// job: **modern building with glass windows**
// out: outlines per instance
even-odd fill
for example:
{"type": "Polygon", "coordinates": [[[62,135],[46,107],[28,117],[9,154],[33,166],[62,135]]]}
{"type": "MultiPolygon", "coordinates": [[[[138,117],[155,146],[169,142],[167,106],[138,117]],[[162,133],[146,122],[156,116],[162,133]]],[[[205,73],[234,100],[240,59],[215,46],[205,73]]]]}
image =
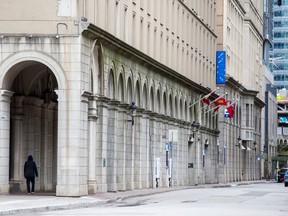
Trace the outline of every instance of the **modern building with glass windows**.
{"type": "Polygon", "coordinates": [[[287,0],[277,1],[279,0],[274,0],[273,9],[273,41],[272,50],[270,53],[270,61],[274,76],[274,86],[278,89],[288,88],[288,2],[287,0]]]}
{"type": "Polygon", "coordinates": [[[270,64],[273,72],[274,78],[274,84],[277,89],[277,109],[278,107],[277,116],[278,121],[277,130],[277,151],[275,151],[275,155],[271,157],[273,166],[281,168],[283,166],[287,167],[287,162],[288,158],[287,153],[288,129],[287,119],[288,115],[288,111],[287,106],[288,102],[287,98],[288,94],[287,92],[288,84],[288,0],[274,0],[273,9],[273,45],[272,50],[270,53],[270,64]]]}

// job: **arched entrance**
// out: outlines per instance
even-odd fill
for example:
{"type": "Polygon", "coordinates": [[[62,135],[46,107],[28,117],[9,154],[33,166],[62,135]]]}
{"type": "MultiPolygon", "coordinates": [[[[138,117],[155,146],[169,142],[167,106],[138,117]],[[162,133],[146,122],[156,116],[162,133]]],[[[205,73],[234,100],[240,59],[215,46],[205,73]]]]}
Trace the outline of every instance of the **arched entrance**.
{"type": "Polygon", "coordinates": [[[32,155],[38,167],[39,176],[36,180],[36,191],[56,191],[57,175],[57,96],[54,90],[58,88],[57,80],[50,68],[43,64],[36,61],[24,61],[14,66],[19,70],[10,70],[9,73],[13,73],[15,78],[13,79],[10,90],[15,93],[11,96],[10,113],[10,142],[9,175],[10,193],[17,192],[26,191],[25,180],[23,176],[23,165],[27,159],[27,155],[32,155]]]}
{"type": "Polygon", "coordinates": [[[0,156],[1,160],[0,173],[0,194],[4,194],[16,192],[26,191],[25,180],[23,174],[23,167],[28,155],[33,155],[38,167],[39,176],[36,180],[36,191],[56,191],[57,177],[57,148],[59,144],[58,133],[59,124],[58,120],[59,106],[59,99],[55,92],[62,93],[66,88],[66,84],[63,70],[59,64],[55,60],[44,53],[34,51],[26,51],[13,54],[0,64],[0,156]]]}

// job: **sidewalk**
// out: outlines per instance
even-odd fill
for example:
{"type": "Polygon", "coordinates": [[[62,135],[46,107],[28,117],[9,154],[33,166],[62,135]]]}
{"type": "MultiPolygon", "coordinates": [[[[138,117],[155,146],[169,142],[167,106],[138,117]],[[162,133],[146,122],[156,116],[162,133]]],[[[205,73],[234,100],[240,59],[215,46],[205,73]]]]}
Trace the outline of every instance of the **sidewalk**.
{"type": "Polygon", "coordinates": [[[118,201],[133,197],[142,196],[178,190],[192,189],[207,188],[211,188],[228,187],[244,185],[252,184],[267,183],[271,183],[275,181],[271,181],[261,180],[263,181],[239,182],[235,182],[224,184],[209,184],[194,186],[173,187],[169,188],[163,188],[147,189],[137,190],[131,191],[99,194],[86,196],[77,198],[67,197],[57,197],[53,194],[46,193],[42,193],[30,195],[26,194],[0,195],[0,215],[11,215],[28,213],[49,211],[56,210],[65,210],[81,208],[93,207],[111,202],[118,201]]]}

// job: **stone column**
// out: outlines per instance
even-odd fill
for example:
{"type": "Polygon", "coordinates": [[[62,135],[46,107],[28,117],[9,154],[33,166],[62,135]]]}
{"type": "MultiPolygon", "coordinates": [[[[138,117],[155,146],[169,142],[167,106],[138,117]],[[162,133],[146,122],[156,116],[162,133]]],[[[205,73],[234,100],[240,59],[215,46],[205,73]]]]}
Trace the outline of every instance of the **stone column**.
{"type": "Polygon", "coordinates": [[[88,142],[89,140],[88,163],[88,194],[94,194],[97,192],[96,175],[95,165],[96,163],[96,147],[95,143],[96,139],[96,122],[98,118],[97,107],[97,96],[90,96],[89,99],[88,118],[89,135],[88,142]]]}
{"type": "Polygon", "coordinates": [[[142,167],[142,188],[149,188],[149,182],[151,178],[149,175],[149,170],[151,170],[149,164],[151,159],[150,158],[149,152],[150,148],[149,129],[149,113],[150,115],[151,111],[145,111],[145,109],[142,113],[141,123],[140,123],[142,128],[141,129],[141,135],[139,136],[143,137],[142,142],[141,150],[142,158],[142,163],[141,161],[142,167]]]}
{"type": "Polygon", "coordinates": [[[10,130],[11,147],[10,145],[11,151],[11,161],[10,174],[11,172],[10,181],[10,192],[18,192],[22,191],[20,186],[23,178],[23,164],[21,160],[22,156],[23,131],[23,102],[24,96],[17,96],[14,98],[13,111],[13,115],[11,111],[11,125],[10,130]]]}
{"type": "Polygon", "coordinates": [[[180,149],[179,144],[180,146],[179,137],[180,134],[179,131],[180,126],[179,128],[180,123],[178,119],[177,121],[176,118],[172,125],[172,130],[177,130],[177,131],[178,136],[176,140],[175,137],[174,131],[171,135],[171,148],[170,152],[169,152],[171,156],[170,157],[172,161],[171,181],[171,183],[170,183],[172,187],[175,186],[179,186],[179,162],[180,158],[179,157],[180,149]]]}
{"type": "Polygon", "coordinates": [[[10,103],[11,97],[13,94],[13,92],[6,90],[0,90],[0,194],[8,194],[9,192],[9,157],[10,151],[9,153],[10,139],[10,103]]]}
{"type": "Polygon", "coordinates": [[[53,189],[53,169],[55,173],[56,168],[57,169],[55,164],[54,163],[57,157],[57,153],[55,154],[54,155],[55,149],[56,148],[57,150],[57,140],[56,142],[56,146],[54,142],[55,140],[55,136],[57,139],[57,125],[54,125],[55,117],[56,117],[54,113],[57,108],[57,103],[51,102],[47,104],[42,105],[42,109],[41,126],[42,124],[41,138],[40,155],[41,155],[40,160],[40,164],[36,164],[41,166],[40,167],[40,190],[43,191],[50,191],[54,189],[55,187],[53,189]]]}
{"type": "MultiPolygon", "coordinates": [[[[127,132],[126,147],[126,170],[126,189],[129,190],[134,190],[134,162],[135,154],[134,156],[135,140],[135,123],[133,126],[130,121],[126,123],[127,127],[126,127],[128,134],[127,132]]],[[[130,112],[132,111],[128,110],[126,114],[127,118],[131,119],[130,112]]]]}
{"type": "Polygon", "coordinates": [[[98,102],[98,116],[96,132],[96,144],[94,140],[94,142],[96,146],[96,162],[95,164],[96,170],[97,192],[102,193],[107,192],[107,168],[106,170],[107,162],[106,164],[107,158],[107,141],[108,109],[108,105],[109,99],[104,97],[99,97],[98,102]]]}
{"type": "Polygon", "coordinates": [[[126,189],[126,174],[125,176],[126,168],[126,159],[125,161],[126,155],[126,133],[127,135],[126,127],[127,119],[126,115],[127,109],[127,104],[119,104],[118,107],[118,120],[117,139],[117,185],[117,189],[121,191],[125,191],[126,189]]]}
{"type": "Polygon", "coordinates": [[[109,102],[108,113],[108,120],[107,141],[107,191],[112,192],[116,192],[117,190],[117,144],[118,146],[117,137],[117,124],[118,120],[117,113],[119,102],[114,100],[109,102]]]}
{"type": "Polygon", "coordinates": [[[156,188],[156,177],[155,173],[156,163],[156,153],[155,146],[156,140],[155,142],[156,124],[156,113],[152,113],[151,111],[150,115],[148,132],[149,134],[149,139],[148,153],[147,157],[148,157],[147,165],[148,169],[147,171],[149,174],[149,187],[152,188],[156,188]]]}
{"type": "Polygon", "coordinates": [[[144,109],[140,108],[137,109],[137,114],[135,117],[135,126],[134,124],[135,130],[135,134],[134,153],[134,189],[142,189],[142,185],[143,167],[143,163],[142,165],[143,157],[143,153],[145,156],[145,152],[142,152],[143,147],[145,146],[144,141],[145,143],[145,139],[142,138],[145,137],[145,132],[146,126],[144,122],[146,120],[142,118],[144,109]]]}
{"type": "Polygon", "coordinates": [[[88,194],[88,187],[87,183],[88,169],[87,165],[88,161],[88,130],[87,132],[88,126],[86,125],[88,121],[88,102],[87,97],[80,90],[54,90],[58,95],[58,105],[59,109],[58,116],[59,116],[58,123],[58,150],[57,177],[56,196],[82,196],[88,194]]]}

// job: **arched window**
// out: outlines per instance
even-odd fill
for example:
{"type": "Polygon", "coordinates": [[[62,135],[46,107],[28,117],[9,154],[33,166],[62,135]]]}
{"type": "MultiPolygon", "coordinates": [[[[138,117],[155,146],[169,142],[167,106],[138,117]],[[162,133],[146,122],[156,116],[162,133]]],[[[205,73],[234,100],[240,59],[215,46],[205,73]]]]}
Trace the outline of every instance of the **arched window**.
{"type": "Polygon", "coordinates": [[[147,105],[148,98],[147,93],[147,88],[146,84],[144,84],[143,89],[143,98],[142,105],[144,109],[147,109],[148,108],[147,105]]]}
{"type": "Polygon", "coordinates": [[[174,100],[175,102],[174,103],[175,109],[175,113],[174,117],[177,119],[179,117],[178,108],[178,104],[176,96],[174,100]]]}
{"type": "Polygon", "coordinates": [[[185,100],[184,107],[184,119],[185,121],[189,121],[188,114],[188,110],[187,103],[185,100]]]}
{"type": "Polygon", "coordinates": [[[167,110],[167,105],[166,94],[164,91],[163,98],[163,113],[164,115],[168,115],[167,110]]]}
{"type": "Polygon", "coordinates": [[[154,112],[155,111],[154,108],[155,107],[154,104],[154,92],[152,87],[151,86],[150,93],[150,110],[154,112]]]}
{"type": "Polygon", "coordinates": [[[124,83],[122,74],[120,74],[118,81],[118,100],[122,102],[124,101],[124,83]]]}
{"type": "Polygon", "coordinates": [[[135,94],[135,100],[136,106],[140,107],[140,87],[138,79],[136,83],[135,94]]]}
{"type": "Polygon", "coordinates": [[[171,117],[174,117],[173,108],[173,103],[172,96],[170,93],[169,98],[169,113],[171,117]]]}
{"type": "Polygon", "coordinates": [[[182,121],[183,117],[183,102],[181,98],[180,101],[180,106],[179,115],[179,119],[181,119],[182,121]]]}
{"type": "Polygon", "coordinates": [[[161,107],[160,109],[161,104],[161,100],[159,99],[161,99],[160,95],[160,91],[158,88],[157,92],[156,107],[156,109],[155,109],[157,113],[161,113],[161,107]]]}
{"type": "Polygon", "coordinates": [[[113,96],[115,95],[115,91],[114,80],[113,70],[111,69],[109,74],[108,83],[108,98],[112,99],[116,98],[113,96]]]}
{"type": "Polygon", "coordinates": [[[131,77],[128,78],[127,87],[127,103],[130,104],[131,104],[133,96],[132,94],[133,90],[132,85],[131,77]]]}

